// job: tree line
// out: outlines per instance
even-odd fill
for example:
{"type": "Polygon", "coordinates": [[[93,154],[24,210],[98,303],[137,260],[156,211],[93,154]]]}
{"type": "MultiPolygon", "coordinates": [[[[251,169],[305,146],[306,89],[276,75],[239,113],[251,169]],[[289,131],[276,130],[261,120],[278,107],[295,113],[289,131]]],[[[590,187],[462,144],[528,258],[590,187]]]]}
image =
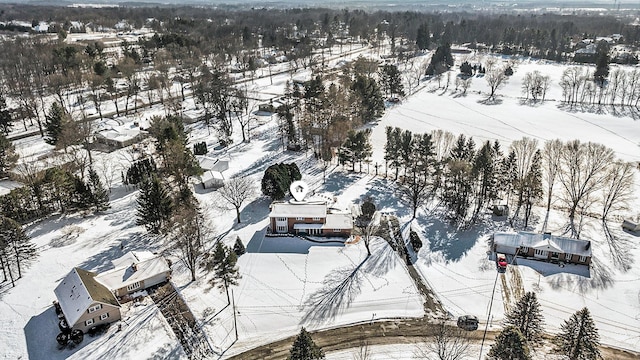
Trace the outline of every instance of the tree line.
{"type": "Polygon", "coordinates": [[[558,201],[557,205],[568,212],[569,220],[568,229],[573,236],[579,237],[581,231],[579,217],[592,215],[599,208],[599,216],[604,222],[614,212],[626,209],[633,196],[632,187],[634,177],[633,164],[616,160],[612,150],[600,144],[589,142],[552,140],[546,141],[541,147],[537,140],[525,137],[512,142],[505,153],[499,141],[483,143],[478,149],[472,137],[459,136],[440,130],[424,134],[417,134],[398,128],[386,127],[385,171],[391,170],[400,196],[416,216],[417,211],[435,199],[447,210],[447,215],[452,222],[465,226],[475,222],[484,211],[497,204],[503,204],[512,208],[510,222],[521,221],[523,229],[529,225],[534,204],[545,204],[548,213],[554,200],[558,201]]]}

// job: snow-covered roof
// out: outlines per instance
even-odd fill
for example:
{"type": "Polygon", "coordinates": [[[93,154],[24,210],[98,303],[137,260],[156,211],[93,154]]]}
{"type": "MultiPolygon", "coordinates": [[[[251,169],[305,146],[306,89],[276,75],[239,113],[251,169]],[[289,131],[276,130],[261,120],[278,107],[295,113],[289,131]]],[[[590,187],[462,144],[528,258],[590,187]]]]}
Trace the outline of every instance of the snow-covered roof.
{"type": "Polygon", "coordinates": [[[157,256],[148,251],[129,251],[121,257],[112,261],[112,264],[115,269],[129,266],[133,263],[137,263],[141,261],[151,259],[157,256]]]}
{"type": "Polygon", "coordinates": [[[106,139],[115,141],[124,142],[128,141],[133,139],[141,133],[140,127],[134,126],[120,126],[118,127],[114,127],[110,129],[106,129],[98,132],[96,135],[100,136],[106,139]]]}
{"type": "Polygon", "coordinates": [[[8,194],[12,190],[18,188],[25,186],[24,185],[18,182],[10,180],[0,180],[0,196],[8,194]]]}
{"type": "Polygon", "coordinates": [[[271,205],[270,217],[285,217],[289,218],[294,217],[316,217],[323,218],[327,216],[327,208],[326,203],[295,202],[276,202],[271,205]]]}
{"type": "Polygon", "coordinates": [[[517,233],[494,233],[494,243],[498,245],[506,246],[515,248],[520,247],[528,247],[536,249],[554,252],[568,253],[583,256],[591,256],[591,242],[588,240],[575,239],[547,234],[543,234],[530,232],[521,232],[517,233]]]}
{"type": "Polygon", "coordinates": [[[564,250],[554,241],[550,239],[543,239],[543,240],[537,243],[532,246],[531,247],[537,250],[541,250],[555,252],[564,252],[564,250]]]}
{"type": "Polygon", "coordinates": [[[140,259],[141,253],[135,253],[131,252],[126,254],[122,257],[113,261],[113,265],[119,265],[115,269],[104,272],[96,276],[96,280],[101,283],[112,291],[125,287],[136,282],[143,281],[152,278],[157,275],[170,271],[170,268],[166,260],[161,256],[153,256],[144,260],[140,259]]]}
{"type": "Polygon", "coordinates": [[[326,221],[323,228],[330,229],[353,229],[353,223],[351,215],[347,213],[331,213],[327,214],[326,221]]]}
{"type": "Polygon", "coordinates": [[[200,178],[203,183],[207,183],[208,181],[216,179],[216,180],[220,180],[224,181],[224,176],[221,172],[217,171],[211,171],[213,170],[209,171],[205,171],[200,177],[200,178]]]}
{"type": "Polygon", "coordinates": [[[212,170],[220,172],[227,170],[229,166],[229,161],[224,159],[217,158],[213,158],[205,155],[196,156],[200,166],[204,170],[212,170]]]}
{"type": "Polygon", "coordinates": [[[62,310],[69,325],[72,326],[78,321],[91,304],[98,302],[119,307],[119,304],[113,293],[102,284],[95,280],[97,274],[78,268],[74,268],[62,281],[55,289],[54,291],[62,310]]]}

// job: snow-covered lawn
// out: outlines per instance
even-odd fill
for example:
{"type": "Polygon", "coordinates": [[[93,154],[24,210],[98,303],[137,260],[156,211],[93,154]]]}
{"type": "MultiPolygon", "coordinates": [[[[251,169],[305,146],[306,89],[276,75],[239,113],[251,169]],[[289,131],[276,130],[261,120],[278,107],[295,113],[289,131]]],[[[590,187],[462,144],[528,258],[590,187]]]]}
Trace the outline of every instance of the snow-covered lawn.
{"type": "MultiPolygon", "coordinates": [[[[367,320],[400,317],[419,317],[424,314],[423,300],[399,258],[384,240],[378,239],[371,244],[372,255],[367,259],[363,243],[347,245],[313,243],[297,238],[280,238],[264,237],[261,231],[249,242],[246,254],[241,256],[238,263],[242,277],[240,284],[234,291],[239,340],[228,350],[227,355],[238,353],[264,343],[295,335],[302,325],[309,329],[325,328],[367,320]]],[[[216,289],[208,291],[207,286],[200,282],[185,287],[181,292],[196,314],[202,320],[212,342],[223,351],[235,341],[231,307],[225,307],[227,298],[216,289]]]]}

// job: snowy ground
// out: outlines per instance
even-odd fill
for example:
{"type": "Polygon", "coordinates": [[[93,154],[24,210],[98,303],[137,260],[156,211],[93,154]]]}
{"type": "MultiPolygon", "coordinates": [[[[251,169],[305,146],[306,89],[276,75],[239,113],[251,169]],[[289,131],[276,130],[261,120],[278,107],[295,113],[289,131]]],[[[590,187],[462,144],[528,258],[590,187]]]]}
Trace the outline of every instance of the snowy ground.
{"type": "MultiPolygon", "coordinates": [[[[242,224],[234,224],[235,216],[213,192],[196,187],[196,194],[223,241],[231,245],[239,235],[250,251],[238,260],[243,278],[233,290],[237,311],[239,341],[229,348],[235,338],[231,307],[227,307],[226,295],[208,283],[208,275],[201,273],[198,281],[189,284],[185,269],[175,264],[174,281],[203,326],[215,351],[228,355],[297,333],[301,324],[314,329],[376,318],[423,315],[422,302],[400,262],[382,242],[375,244],[374,257],[363,264],[355,276],[349,277],[365,256],[362,244],[339,246],[313,246],[297,241],[263,238],[269,202],[258,195],[242,208],[242,224]],[[325,299],[334,295],[343,307],[313,306],[314,300],[325,299]],[[335,292],[346,279],[349,290],[335,292]]],[[[51,306],[54,287],[74,265],[99,272],[108,268],[112,259],[121,256],[120,243],[128,250],[161,250],[163,242],[144,237],[145,230],[135,225],[135,192],[119,187],[119,173],[135,154],[126,150],[96,156],[100,175],[114,186],[111,209],[100,215],[56,216],[28,227],[28,233],[40,248],[40,256],[14,288],[0,293],[0,317],[7,319],[0,331],[3,358],[153,358],[178,357],[183,353],[177,340],[153,305],[133,309],[127,313],[131,320],[122,333],[111,332],[86,342],[72,352],[55,350],[56,325],[51,306]]],[[[422,84],[424,89],[390,109],[373,129],[374,161],[383,164],[384,126],[399,126],[418,133],[441,129],[473,136],[476,142],[499,139],[505,149],[511,141],[527,136],[543,141],[556,138],[599,142],[612,148],[624,160],[640,161],[640,123],[627,113],[606,109],[602,114],[563,109],[558,102],[561,96],[557,82],[564,66],[523,59],[507,86],[499,91],[501,104],[485,105],[486,82],[475,77],[466,97],[438,89],[435,80],[422,84]],[[535,68],[551,74],[552,87],[544,104],[533,106],[520,104],[520,79],[535,68]]],[[[622,232],[617,224],[611,228],[618,241],[608,243],[598,221],[589,221],[583,237],[593,239],[596,261],[587,277],[540,263],[516,266],[506,274],[504,283],[498,277],[490,320],[491,328],[498,327],[505,308],[519,291],[537,290],[550,331],[554,331],[567,316],[586,305],[591,310],[604,343],[640,350],[640,279],[638,236],[622,232]]],[[[463,232],[450,227],[437,210],[430,207],[412,224],[426,241],[416,264],[452,316],[471,313],[486,321],[496,273],[487,255],[486,236],[495,230],[508,230],[507,223],[487,220],[463,232]]],[[[252,131],[250,143],[242,143],[238,128],[235,132],[235,144],[224,150],[212,150],[210,155],[230,158],[229,174],[250,176],[258,182],[265,168],[275,162],[296,161],[313,190],[332,192],[343,200],[358,201],[371,194],[381,210],[397,213],[406,232],[410,211],[390,193],[391,183],[371,175],[346,173],[332,166],[323,185],[323,174],[314,159],[298,153],[283,152],[274,118],[264,116],[252,131]]],[[[264,93],[264,99],[280,96],[290,75],[274,75],[273,86],[268,78],[245,83],[255,93],[264,93]]],[[[31,137],[16,143],[19,154],[33,159],[46,154],[51,147],[31,137]]],[[[194,126],[189,141],[206,141],[211,149],[218,142],[205,128],[194,126]]],[[[566,220],[565,214],[553,212],[548,229],[559,232],[566,220]]],[[[144,120],[163,111],[156,107],[136,115],[144,120]]],[[[403,358],[404,350],[383,350],[390,354],[378,358],[403,358]]],[[[538,219],[545,215],[536,209],[538,219]]],[[[188,99],[185,108],[194,106],[188,99]]]]}

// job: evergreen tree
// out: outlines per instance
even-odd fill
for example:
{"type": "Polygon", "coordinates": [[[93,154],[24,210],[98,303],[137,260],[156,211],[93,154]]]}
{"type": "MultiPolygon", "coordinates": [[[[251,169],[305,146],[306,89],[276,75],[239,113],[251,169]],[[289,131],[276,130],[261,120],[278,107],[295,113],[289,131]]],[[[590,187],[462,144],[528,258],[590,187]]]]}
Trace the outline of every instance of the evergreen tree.
{"type": "Polygon", "coordinates": [[[18,274],[18,278],[22,277],[22,271],[25,266],[37,256],[36,246],[30,240],[19,223],[13,219],[0,215],[0,257],[2,260],[2,267],[5,274],[5,278],[8,271],[13,285],[13,275],[11,271],[12,264],[15,264],[18,274]]]}
{"type": "Polygon", "coordinates": [[[387,138],[385,148],[385,160],[387,163],[387,168],[395,168],[395,180],[398,180],[399,170],[402,164],[400,154],[400,142],[402,131],[400,128],[396,127],[394,128],[388,127],[386,128],[387,138]]]}
{"type": "Polygon", "coordinates": [[[531,358],[530,352],[524,337],[516,327],[512,326],[508,326],[499,333],[487,356],[488,359],[493,360],[530,360],[531,358]]]}
{"type": "Polygon", "coordinates": [[[596,69],[594,73],[594,80],[600,87],[604,87],[604,84],[609,74],[609,47],[607,42],[603,40],[598,43],[596,51],[596,69]]]}
{"type": "Polygon", "coordinates": [[[432,139],[432,136],[429,132],[424,134],[414,134],[412,142],[412,159],[410,165],[410,172],[420,177],[426,181],[429,181],[434,170],[435,158],[435,151],[432,139]]]}
{"type": "Polygon", "coordinates": [[[401,97],[405,95],[404,92],[401,76],[401,74],[396,65],[392,64],[385,64],[382,68],[380,76],[383,87],[387,95],[396,95],[401,97]]]}
{"type": "Polygon", "coordinates": [[[152,233],[157,234],[161,232],[164,226],[170,219],[173,207],[169,192],[157,177],[153,176],[142,181],[139,194],[137,200],[138,207],[137,216],[137,225],[143,225],[152,233]]]}
{"type": "Polygon", "coordinates": [[[425,50],[429,48],[430,42],[430,36],[429,27],[428,23],[424,22],[417,28],[416,43],[417,47],[421,50],[425,50]]]}
{"type": "Polygon", "coordinates": [[[541,311],[535,292],[527,292],[507,314],[506,313],[505,325],[513,326],[517,328],[525,338],[530,346],[538,345],[542,340],[544,330],[543,327],[543,317],[541,311]]]}
{"type": "Polygon", "coordinates": [[[525,222],[524,227],[526,228],[528,225],[534,203],[543,198],[542,171],[542,156],[540,150],[536,150],[529,170],[524,178],[523,195],[523,199],[525,207],[525,222]]]}
{"type": "Polygon", "coordinates": [[[110,207],[109,202],[109,196],[108,192],[105,188],[95,170],[91,167],[89,170],[89,180],[87,186],[91,192],[92,205],[96,212],[104,211],[110,207]]]}
{"type": "Polygon", "coordinates": [[[18,155],[16,154],[14,145],[11,141],[7,139],[3,133],[0,133],[0,177],[3,177],[15,164],[18,159],[18,155]]]}
{"type": "Polygon", "coordinates": [[[89,209],[93,204],[93,195],[91,190],[83,179],[78,176],[73,176],[73,184],[74,190],[70,200],[71,205],[78,209],[83,210],[89,209]]]}
{"type": "Polygon", "coordinates": [[[599,337],[597,329],[588,309],[585,307],[575,313],[561,325],[561,332],[555,336],[554,342],[556,346],[556,351],[566,356],[571,360],[592,360],[601,359],[599,337]]]}
{"type": "Polygon", "coordinates": [[[301,330],[295,340],[290,351],[289,360],[312,360],[325,359],[325,355],[322,349],[317,346],[309,334],[303,326],[301,330]]]}
{"type": "Polygon", "coordinates": [[[130,184],[135,185],[139,183],[144,179],[149,177],[156,173],[157,171],[156,165],[152,157],[149,157],[142,159],[135,162],[127,169],[126,173],[126,177],[123,177],[123,182],[126,184],[130,184]]]}
{"type": "Polygon", "coordinates": [[[301,179],[302,177],[298,167],[295,163],[288,164],[284,163],[280,163],[272,165],[266,170],[261,182],[261,189],[263,194],[270,197],[274,200],[278,200],[283,199],[289,190],[291,183],[301,179]]]}
{"type": "Polygon", "coordinates": [[[246,251],[246,249],[242,241],[238,235],[237,237],[234,246],[233,250],[236,255],[239,256],[243,255],[246,251]]]}
{"type": "Polygon", "coordinates": [[[449,43],[445,43],[437,47],[436,51],[432,57],[430,63],[427,68],[426,73],[428,75],[435,75],[440,74],[450,69],[454,64],[454,60],[451,52],[451,48],[449,43]]]}
{"type": "Polygon", "coordinates": [[[351,84],[351,89],[358,100],[355,111],[357,116],[363,124],[379,118],[384,112],[384,103],[381,90],[375,79],[371,77],[362,75],[357,75],[355,81],[351,84]]]}
{"type": "Polygon", "coordinates": [[[365,161],[371,157],[372,153],[372,146],[369,140],[370,138],[371,130],[369,129],[358,131],[359,132],[349,131],[343,147],[348,151],[342,151],[343,160],[346,160],[352,163],[352,171],[355,171],[355,163],[358,162],[360,166],[360,171],[362,171],[362,161],[365,161]]]}
{"type": "Polygon", "coordinates": [[[408,130],[404,130],[400,135],[399,140],[398,154],[404,171],[405,176],[412,168],[413,156],[413,136],[412,132],[408,130]]]}
{"type": "Polygon", "coordinates": [[[465,75],[465,76],[469,77],[473,75],[473,68],[467,60],[460,65],[460,70],[461,74],[465,75]]]}
{"type": "Polygon", "coordinates": [[[237,285],[240,278],[240,275],[238,271],[237,262],[237,257],[236,253],[220,242],[217,242],[215,249],[210,261],[207,265],[207,270],[214,270],[214,278],[210,280],[213,285],[218,284],[218,287],[225,290],[226,292],[228,302],[230,305],[229,288],[230,285],[237,285]]]}
{"type": "Polygon", "coordinates": [[[3,93],[0,92],[0,130],[1,134],[8,135],[11,130],[13,126],[12,121],[13,121],[11,113],[7,107],[5,98],[3,93]]]}
{"type": "Polygon", "coordinates": [[[62,134],[67,115],[64,109],[55,101],[51,106],[49,111],[45,117],[45,126],[47,137],[45,138],[45,142],[51,145],[56,145],[62,134]]]}

